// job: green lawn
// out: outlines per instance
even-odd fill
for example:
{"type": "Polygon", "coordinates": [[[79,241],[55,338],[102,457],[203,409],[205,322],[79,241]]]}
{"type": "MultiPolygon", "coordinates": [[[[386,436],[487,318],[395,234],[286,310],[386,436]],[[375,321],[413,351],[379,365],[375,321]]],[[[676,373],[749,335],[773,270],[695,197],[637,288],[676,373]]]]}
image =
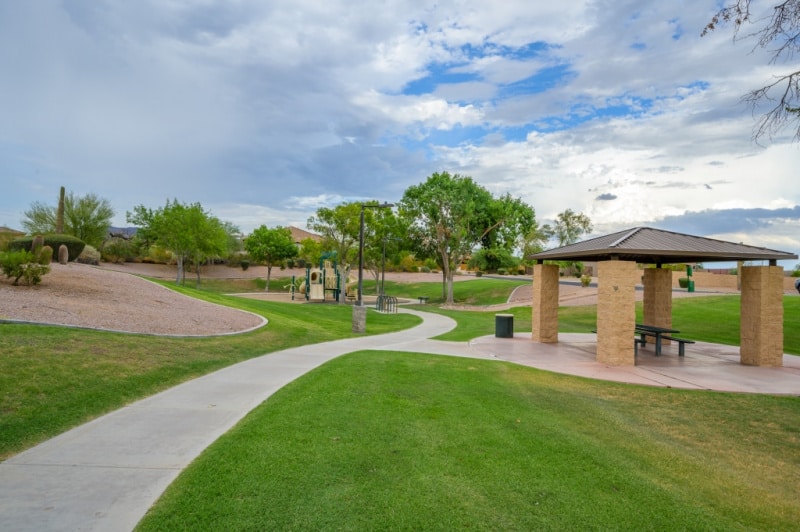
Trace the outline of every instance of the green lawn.
{"type": "MultiPolygon", "coordinates": [[[[204,453],[171,488],[142,524],[143,529],[475,529],[795,529],[800,517],[797,480],[800,476],[800,399],[645,388],[557,375],[504,363],[404,353],[372,352],[348,355],[331,362],[282,389],[204,453]]],[[[221,286],[200,292],[184,287],[181,292],[259,313],[271,319],[268,328],[242,335],[211,338],[166,338],[38,326],[0,325],[0,457],[8,456],[96,416],[181,382],[245,359],[293,346],[351,336],[350,306],[285,304],[225,297],[221,286]]],[[[736,345],[739,337],[739,297],[721,296],[674,300],[673,323],[686,337],[736,345]]],[[[464,340],[494,332],[494,312],[443,311],[431,304],[418,308],[452,315],[460,325],[441,339],[464,340]]],[[[478,279],[455,284],[478,305],[506,299],[515,281],[478,279]]],[[[596,307],[561,307],[559,317],[562,332],[587,332],[595,327],[596,307]]],[[[785,299],[785,351],[800,354],[800,297],[785,299]]],[[[381,333],[415,325],[414,316],[368,313],[368,333],[381,333]]],[[[440,297],[441,285],[387,287],[393,295],[440,297]]],[[[516,332],[530,331],[530,307],[513,308],[516,332]]]]}
{"type": "MultiPolygon", "coordinates": [[[[281,304],[198,292],[190,288],[176,288],[189,295],[251,311],[269,318],[268,326],[247,334],[204,338],[175,338],[113,333],[58,327],[4,324],[0,326],[0,460],[100,415],[179,383],[246,359],[295,346],[355,336],[352,332],[352,310],[350,306],[281,304]]],[[[408,328],[421,322],[417,317],[403,314],[391,315],[368,312],[367,333],[375,334],[408,328]]]]}
{"type": "Polygon", "coordinates": [[[140,530],[777,530],[796,530],[800,515],[797,481],[800,475],[800,402],[799,398],[670,390],[602,382],[548,373],[506,363],[394,352],[359,352],[336,359],[283,388],[206,451],[177,479],[140,525],[140,530]]]}

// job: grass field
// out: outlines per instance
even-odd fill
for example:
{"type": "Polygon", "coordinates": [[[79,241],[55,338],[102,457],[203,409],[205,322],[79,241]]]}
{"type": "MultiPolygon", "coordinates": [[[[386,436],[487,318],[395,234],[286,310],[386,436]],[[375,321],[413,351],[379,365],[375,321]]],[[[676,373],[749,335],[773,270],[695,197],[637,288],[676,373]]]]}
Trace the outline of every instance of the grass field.
{"type": "MultiPolygon", "coordinates": [[[[144,530],[379,529],[693,529],[792,530],[800,520],[797,480],[800,476],[800,398],[657,389],[586,380],[502,363],[405,353],[373,352],[347,355],[325,365],[282,389],[211,447],[171,487],[140,527],[144,530]]],[[[181,292],[266,315],[271,326],[248,334],[213,338],[164,338],[38,326],[0,325],[0,457],[6,457],[95,416],[177,383],[251,357],[292,346],[350,336],[350,306],[282,304],[225,297],[231,286],[181,292]]],[[[673,324],[693,339],[738,344],[739,297],[724,296],[674,300],[673,324]]],[[[450,314],[460,325],[441,339],[465,340],[494,332],[494,312],[443,311],[430,304],[419,309],[450,314]]],[[[506,299],[515,283],[482,278],[463,284],[476,305],[506,299]]],[[[596,307],[561,307],[559,314],[561,332],[587,332],[595,327],[596,307]]],[[[785,298],[785,351],[800,354],[800,297],[785,298]]],[[[368,330],[372,335],[415,325],[416,317],[369,313],[368,330]]],[[[530,331],[530,306],[513,309],[516,331],[530,331]]],[[[427,286],[404,285],[406,297],[442,292],[438,282],[427,286]]]]}
{"type": "Polygon", "coordinates": [[[796,530],[800,515],[797,480],[800,469],[800,402],[797,398],[671,390],[600,382],[544,372],[511,364],[406,353],[362,352],[338,358],[282,389],[208,449],[176,481],[139,526],[145,530],[796,530]]]}

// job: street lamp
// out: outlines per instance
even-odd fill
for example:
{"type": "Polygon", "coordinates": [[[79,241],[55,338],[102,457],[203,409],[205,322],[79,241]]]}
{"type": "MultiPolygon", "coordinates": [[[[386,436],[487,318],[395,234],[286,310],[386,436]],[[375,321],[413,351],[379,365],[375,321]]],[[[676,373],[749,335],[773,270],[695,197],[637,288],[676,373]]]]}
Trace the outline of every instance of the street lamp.
{"type": "Polygon", "coordinates": [[[363,274],[364,234],[364,214],[365,208],[390,208],[395,205],[387,202],[380,204],[361,204],[360,217],[359,244],[358,292],[356,305],[353,308],[353,332],[364,332],[366,323],[366,309],[363,308],[363,301],[362,297],[363,291],[363,274]]]}

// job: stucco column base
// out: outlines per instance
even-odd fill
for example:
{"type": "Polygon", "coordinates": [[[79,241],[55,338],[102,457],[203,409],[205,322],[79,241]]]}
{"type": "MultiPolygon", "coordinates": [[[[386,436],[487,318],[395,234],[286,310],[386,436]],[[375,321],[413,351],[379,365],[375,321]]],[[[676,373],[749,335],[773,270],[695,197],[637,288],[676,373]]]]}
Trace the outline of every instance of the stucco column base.
{"type": "Polygon", "coordinates": [[[598,263],[597,347],[596,361],[611,366],[635,365],[634,343],[635,315],[635,286],[638,273],[635,262],[611,260],[598,263]]]}
{"type": "Polygon", "coordinates": [[[558,312],[559,290],[559,269],[557,265],[536,264],[533,268],[532,331],[532,340],[541,343],[558,343],[558,312]]]}
{"type": "Polygon", "coordinates": [[[741,283],[740,363],[746,365],[776,367],[783,366],[783,268],[776,266],[746,266],[742,268],[741,283]]]}
{"type": "MultiPolygon", "coordinates": [[[[643,323],[660,327],[672,328],[672,271],[659,268],[644,268],[643,273],[644,292],[643,297],[643,323]]],[[[655,337],[645,337],[649,343],[655,343],[655,337]]],[[[670,340],[662,340],[662,345],[670,345],[670,340]]]]}

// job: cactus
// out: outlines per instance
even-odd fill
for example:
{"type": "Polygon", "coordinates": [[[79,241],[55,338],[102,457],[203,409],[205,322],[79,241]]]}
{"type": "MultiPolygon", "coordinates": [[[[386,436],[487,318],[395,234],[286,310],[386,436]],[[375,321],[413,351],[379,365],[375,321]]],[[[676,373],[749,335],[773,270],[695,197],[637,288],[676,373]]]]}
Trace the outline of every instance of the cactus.
{"type": "Polygon", "coordinates": [[[44,244],[44,237],[41,235],[36,235],[33,239],[31,247],[31,250],[34,256],[38,256],[40,251],[44,244]]]}
{"type": "Polygon", "coordinates": [[[69,252],[67,246],[64,244],[60,244],[58,252],[58,260],[59,264],[66,265],[68,261],[69,257],[69,252]]]}
{"type": "Polygon", "coordinates": [[[56,222],[55,233],[60,234],[64,233],[64,221],[65,199],[65,188],[62,186],[60,189],[60,193],[56,216],[56,222]]]}
{"type": "Polygon", "coordinates": [[[52,261],[54,251],[52,247],[48,245],[44,245],[41,249],[37,257],[37,261],[38,263],[46,266],[49,265],[52,261]]]}

